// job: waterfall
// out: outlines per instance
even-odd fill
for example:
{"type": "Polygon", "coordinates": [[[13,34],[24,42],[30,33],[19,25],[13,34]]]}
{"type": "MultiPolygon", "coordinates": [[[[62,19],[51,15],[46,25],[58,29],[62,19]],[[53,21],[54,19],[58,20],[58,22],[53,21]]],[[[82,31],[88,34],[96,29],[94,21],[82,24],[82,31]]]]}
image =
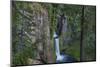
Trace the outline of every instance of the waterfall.
{"type": "Polygon", "coordinates": [[[63,44],[66,44],[67,39],[66,39],[67,25],[67,18],[66,20],[65,16],[61,15],[60,18],[61,19],[58,19],[57,29],[55,33],[54,31],[54,42],[56,53],[57,59],[55,60],[62,60],[64,57],[60,54],[59,41],[59,37],[62,33],[63,44]]]}
{"type": "Polygon", "coordinates": [[[57,31],[55,32],[54,33],[53,37],[54,39],[54,43],[56,56],[56,63],[58,63],[62,62],[60,63],[65,62],[72,62],[76,61],[74,58],[68,55],[63,53],[62,51],[60,55],[59,41],[59,38],[62,33],[62,37],[61,35],[63,41],[61,42],[63,42],[63,46],[67,44],[67,39],[68,39],[66,35],[66,32],[68,32],[67,29],[67,18],[63,17],[63,18],[62,20],[62,16],[58,23],[57,27],[57,31]]]}
{"type": "Polygon", "coordinates": [[[60,55],[60,53],[59,42],[59,38],[57,34],[55,32],[54,35],[54,42],[56,53],[57,59],[55,60],[60,60],[64,58],[60,55]]]}
{"type": "Polygon", "coordinates": [[[59,39],[56,33],[54,33],[54,41],[56,52],[57,57],[59,55],[60,55],[59,43],[59,39]]]}

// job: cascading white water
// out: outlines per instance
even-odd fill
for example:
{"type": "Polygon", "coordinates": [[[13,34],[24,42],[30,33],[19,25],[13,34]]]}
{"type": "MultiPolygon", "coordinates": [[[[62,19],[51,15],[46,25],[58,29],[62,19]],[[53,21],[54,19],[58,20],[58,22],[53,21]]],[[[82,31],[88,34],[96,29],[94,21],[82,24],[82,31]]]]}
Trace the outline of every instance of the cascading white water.
{"type": "MultiPolygon", "coordinates": [[[[63,60],[64,56],[60,54],[59,42],[59,38],[60,34],[58,37],[57,33],[58,32],[54,32],[54,44],[55,46],[57,59],[55,60],[63,60]]],[[[67,19],[64,19],[62,23],[63,23],[62,26],[63,24],[62,28],[62,32],[61,30],[58,34],[61,33],[62,33],[62,34],[63,38],[62,36],[63,40],[63,44],[65,44],[67,40],[66,39],[66,35],[65,37],[67,30],[67,19]]],[[[59,27],[58,30],[59,32],[59,27]]],[[[60,21],[60,23],[61,23],[61,22],[60,21]]],[[[58,26],[59,26],[59,25],[58,24],[58,26]]]]}
{"type": "Polygon", "coordinates": [[[58,38],[56,33],[54,33],[54,39],[55,37],[54,41],[55,39],[54,43],[55,42],[56,54],[57,56],[60,55],[59,43],[59,38],[58,38]]]}
{"type": "Polygon", "coordinates": [[[55,46],[57,59],[55,60],[62,60],[63,58],[60,54],[59,41],[58,35],[55,33],[54,34],[54,40],[55,44],[54,42],[55,46]]]}

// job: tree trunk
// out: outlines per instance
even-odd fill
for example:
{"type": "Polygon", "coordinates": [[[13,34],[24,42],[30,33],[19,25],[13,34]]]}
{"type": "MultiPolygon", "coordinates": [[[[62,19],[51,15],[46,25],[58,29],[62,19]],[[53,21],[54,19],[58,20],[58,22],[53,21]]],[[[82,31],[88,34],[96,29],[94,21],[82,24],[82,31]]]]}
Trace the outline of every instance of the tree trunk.
{"type": "Polygon", "coordinates": [[[80,46],[80,61],[83,61],[84,58],[83,55],[84,57],[83,50],[84,52],[83,48],[84,50],[83,43],[83,39],[84,27],[84,6],[82,6],[82,14],[81,19],[82,17],[81,22],[81,33],[80,46]]]}

